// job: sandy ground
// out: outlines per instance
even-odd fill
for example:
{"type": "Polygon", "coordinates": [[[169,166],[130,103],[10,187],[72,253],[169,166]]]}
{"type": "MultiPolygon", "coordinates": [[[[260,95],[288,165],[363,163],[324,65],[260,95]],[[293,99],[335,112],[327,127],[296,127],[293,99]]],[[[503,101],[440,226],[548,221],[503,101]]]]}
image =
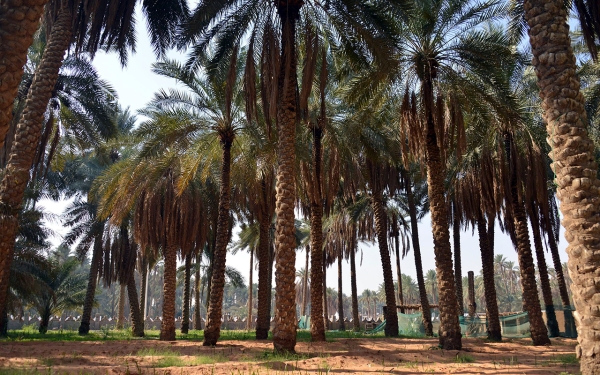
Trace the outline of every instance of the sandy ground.
{"type": "Polygon", "coordinates": [[[477,374],[579,374],[579,367],[574,358],[576,341],[571,339],[553,339],[550,347],[533,347],[529,339],[511,340],[500,343],[489,343],[480,339],[463,339],[463,351],[445,351],[437,348],[435,339],[375,339],[337,339],[331,342],[322,343],[298,342],[297,347],[298,357],[285,357],[272,355],[272,342],[240,341],[223,341],[215,348],[202,347],[201,342],[188,341],[164,342],[145,340],[80,342],[0,342],[0,374],[17,369],[31,370],[46,374],[221,374],[234,375],[257,374],[477,374]]]}

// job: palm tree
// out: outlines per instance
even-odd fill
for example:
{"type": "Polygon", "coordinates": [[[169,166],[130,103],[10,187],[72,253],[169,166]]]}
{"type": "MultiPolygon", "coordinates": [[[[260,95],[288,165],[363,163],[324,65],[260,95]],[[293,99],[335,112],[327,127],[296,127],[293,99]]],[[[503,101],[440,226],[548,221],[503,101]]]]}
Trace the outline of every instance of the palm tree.
{"type": "MultiPolygon", "coordinates": [[[[76,1],[55,0],[49,4],[45,20],[50,32],[49,39],[27,94],[27,100],[16,129],[8,163],[0,187],[0,203],[8,214],[0,215],[1,229],[0,256],[4,260],[0,264],[0,305],[4,305],[7,290],[8,274],[16,235],[19,207],[21,206],[25,188],[29,181],[30,171],[42,133],[42,124],[47,105],[57,82],[59,71],[69,46],[76,44],[76,50],[86,50],[93,53],[101,46],[108,49],[114,48],[120,52],[122,62],[126,62],[127,48],[136,45],[133,30],[134,24],[132,14],[135,6],[130,6],[119,12],[113,10],[120,5],[117,0],[80,2],[76,1]]],[[[144,2],[142,7],[148,19],[153,43],[157,54],[162,54],[172,42],[174,27],[187,13],[186,3],[174,0],[157,3],[144,2]]],[[[31,22],[38,22],[29,18],[38,16],[39,8],[34,4],[31,13],[27,13],[24,32],[32,27],[31,22]]],[[[6,133],[5,125],[0,124],[0,132],[3,141],[6,133]]],[[[20,48],[28,40],[28,36],[18,44],[20,48]]],[[[14,95],[14,90],[9,82],[9,93],[14,95]]],[[[21,68],[17,71],[8,66],[11,72],[19,72],[21,68]]],[[[20,60],[12,60],[11,65],[20,60]]]]}
{"type": "Polygon", "coordinates": [[[35,295],[32,301],[32,305],[38,312],[41,318],[39,328],[39,333],[46,333],[48,328],[50,317],[66,309],[76,308],[82,305],[85,297],[86,285],[86,274],[79,272],[75,272],[78,265],[77,259],[70,257],[63,260],[54,253],[49,259],[50,264],[48,269],[44,269],[42,273],[38,276],[44,283],[40,293],[35,295]]]}
{"type": "Polygon", "coordinates": [[[426,288],[428,289],[428,293],[431,297],[432,304],[436,304],[436,297],[438,293],[436,286],[437,282],[437,276],[435,270],[429,270],[425,275],[426,288]]]}
{"type": "MultiPolygon", "coordinates": [[[[241,42],[242,37],[247,34],[252,36],[249,50],[254,51],[255,44],[261,44],[261,81],[264,113],[269,124],[276,118],[278,134],[278,159],[275,247],[277,292],[276,297],[276,327],[274,333],[274,346],[277,351],[294,352],[296,340],[296,323],[294,300],[295,259],[294,220],[295,188],[295,138],[297,111],[297,38],[296,28],[302,18],[320,26],[317,22],[325,22],[346,45],[353,46],[364,41],[376,42],[372,36],[376,30],[379,35],[387,35],[385,26],[370,21],[375,20],[387,20],[388,13],[383,13],[378,17],[371,17],[374,11],[387,11],[386,7],[373,7],[362,2],[339,0],[328,3],[324,8],[320,4],[293,0],[261,3],[251,1],[231,2],[208,1],[200,3],[195,10],[187,27],[185,42],[195,42],[194,54],[189,61],[190,65],[196,65],[204,59],[198,58],[215,40],[218,47],[213,61],[227,55],[226,51],[241,42]],[[279,20],[280,29],[276,30],[274,21],[279,20]],[[357,34],[360,39],[352,39],[357,34]]],[[[249,72],[254,72],[253,58],[248,59],[249,72]]],[[[255,92],[248,90],[249,99],[255,99],[255,92]]],[[[255,87],[253,74],[249,87],[255,87]]],[[[320,247],[312,245],[314,251],[320,251],[320,247]]],[[[252,117],[252,104],[248,109],[252,117]]],[[[313,279],[313,292],[316,285],[313,279]]]]}
{"type": "Polygon", "coordinates": [[[561,202],[562,224],[566,230],[566,236],[568,243],[569,266],[573,280],[573,297],[580,315],[585,319],[578,319],[578,335],[581,370],[582,374],[591,374],[598,371],[598,362],[595,355],[595,336],[600,318],[592,314],[594,295],[587,292],[589,285],[594,285],[593,276],[587,270],[598,263],[594,258],[584,254],[592,254],[600,237],[600,209],[596,163],[594,157],[594,147],[586,132],[587,122],[583,97],[579,91],[579,80],[576,74],[576,62],[572,50],[566,11],[562,2],[558,0],[547,1],[525,0],[523,7],[526,21],[529,26],[530,41],[536,73],[544,110],[543,116],[547,126],[547,131],[552,149],[550,155],[557,185],[557,196],[561,202]],[[551,32],[553,38],[548,38],[551,32]]]}

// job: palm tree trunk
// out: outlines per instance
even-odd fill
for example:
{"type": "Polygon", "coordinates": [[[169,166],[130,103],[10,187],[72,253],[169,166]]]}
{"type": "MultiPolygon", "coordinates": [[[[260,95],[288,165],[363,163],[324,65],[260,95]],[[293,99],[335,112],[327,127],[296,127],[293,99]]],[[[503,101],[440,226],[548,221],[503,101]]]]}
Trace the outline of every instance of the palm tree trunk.
{"type": "Polygon", "coordinates": [[[252,328],[252,320],[253,314],[252,316],[253,300],[253,279],[254,257],[254,247],[250,247],[250,265],[249,276],[248,305],[247,328],[249,332],[252,328]]]}
{"type": "Polygon", "coordinates": [[[460,234],[460,217],[457,212],[456,204],[454,201],[453,206],[453,231],[454,253],[455,281],[456,294],[458,306],[458,310],[459,316],[463,316],[464,312],[464,304],[463,295],[462,280],[461,257],[460,234]]]}
{"type": "Polygon", "coordinates": [[[127,284],[127,289],[129,301],[130,309],[130,316],[132,327],[132,337],[144,337],[144,322],[139,306],[136,284],[134,275],[136,273],[132,271],[127,284]]]}
{"type": "Polygon", "coordinates": [[[563,309],[565,324],[565,335],[568,337],[576,337],[577,333],[573,316],[571,309],[569,296],[563,272],[562,264],[561,262],[557,244],[553,233],[548,235],[548,241],[551,252],[558,285],[562,304],[563,304],[563,309]]]}
{"type": "Polygon", "coordinates": [[[343,283],[342,276],[342,254],[339,254],[338,259],[338,310],[339,326],[338,331],[345,331],[345,327],[343,307],[343,294],[342,287],[343,283]]]}
{"type": "Polygon", "coordinates": [[[306,316],[306,309],[308,302],[308,283],[309,263],[310,249],[310,245],[306,245],[306,254],[305,271],[303,277],[302,310],[302,316],[306,316]]]}
{"type": "Polygon", "coordinates": [[[275,280],[276,285],[275,324],[273,335],[273,344],[276,352],[295,352],[297,326],[295,296],[295,269],[296,247],[294,222],[295,192],[295,149],[296,111],[297,65],[296,42],[296,23],[300,16],[300,8],[303,2],[278,2],[278,12],[281,23],[281,60],[278,82],[278,90],[279,100],[277,104],[278,142],[278,162],[276,192],[276,208],[275,261],[276,265],[275,280]]]}
{"type": "Polygon", "coordinates": [[[547,265],[545,259],[543,246],[540,229],[539,222],[536,217],[530,217],[530,221],[531,223],[538,267],[543,298],[546,310],[546,322],[549,337],[559,337],[559,329],[554,308],[552,293],[548,273],[547,265]]]}
{"type": "Polygon", "coordinates": [[[399,333],[397,309],[396,308],[395,295],[393,279],[393,275],[388,245],[387,236],[387,219],[384,207],[383,199],[380,191],[373,192],[372,201],[378,245],[380,254],[383,272],[386,303],[386,311],[385,318],[386,322],[385,331],[385,336],[390,337],[397,337],[399,333]]]}
{"type": "Polygon", "coordinates": [[[428,191],[434,242],[434,249],[439,297],[440,323],[440,346],[447,350],[460,350],[462,346],[460,326],[458,319],[458,311],[449,234],[448,215],[444,187],[445,166],[442,161],[435,129],[434,116],[434,106],[432,73],[425,79],[422,85],[427,123],[427,151],[426,155],[427,167],[428,191]]]}
{"type": "MultiPolygon", "coordinates": [[[[400,256],[399,235],[396,231],[395,238],[395,244],[396,264],[398,284],[398,305],[403,306],[404,305],[404,301],[402,288],[401,265],[400,256]]],[[[399,311],[403,314],[405,312],[403,307],[401,307],[399,311]]]]}
{"type": "Polygon", "coordinates": [[[401,169],[402,177],[405,182],[406,188],[405,186],[409,208],[409,214],[411,222],[411,233],[413,248],[418,287],[421,306],[423,324],[425,328],[425,332],[426,336],[433,337],[433,329],[431,319],[431,312],[425,286],[420,248],[420,245],[417,222],[416,207],[412,190],[412,182],[409,173],[403,169],[401,169]]]}
{"type": "Polygon", "coordinates": [[[543,320],[537,287],[535,277],[535,268],[532,255],[525,209],[520,197],[517,174],[516,157],[513,153],[513,144],[512,135],[507,132],[504,135],[506,155],[510,170],[510,184],[511,206],[513,214],[518,257],[521,278],[520,278],[523,294],[523,303],[525,311],[527,311],[530,323],[531,337],[534,345],[549,345],[550,341],[548,337],[548,333],[543,320]]]}
{"type": "MultiPolygon", "coordinates": [[[[272,265],[270,257],[270,250],[269,229],[270,221],[267,215],[261,218],[259,225],[259,239],[258,250],[259,272],[258,278],[257,307],[256,340],[267,340],[270,327],[270,306],[271,292],[269,280],[272,270],[272,265]]],[[[263,182],[263,194],[266,194],[265,185],[263,182]]]]}
{"type": "Polygon", "coordinates": [[[49,322],[51,313],[50,308],[47,304],[41,313],[41,318],[38,330],[39,333],[43,334],[47,333],[48,328],[49,326],[49,322]]]}
{"type": "MultiPolygon", "coordinates": [[[[311,132],[313,136],[313,175],[311,201],[310,205],[311,245],[311,301],[316,301],[325,300],[326,289],[323,289],[325,273],[322,262],[323,244],[323,233],[322,222],[323,210],[321,189],[322,139],[322,130],[319,126],[315,126],[311,132]]],[[[311,303],[311,337],[314,342],[325,341],[325,330],[328,324],[323,320],[323,316],[327,317],[327,309],[326,304],[311,303]]]]}
{"type": "MultiPolygon", "coordinates": [[[[35,157],[42,131],[43,118],[53,90],[56,84],[65,54],[71,40],[71,14],[69,7],[65,5],[60,10],[49,37],[47,45],[28,92],[26,103],[17,127],[9,161],[5,168],[0,188],[0,243],[0,306],[5,306],[8,291],[9,275],[14,252],[14,247],[18,225],[18,216],[21,209],[23,196],[30,177],[29,172],[35,157]]],[[[15,85],[19,85],[23,65],[13,66],[25,61],[20,52],[13,54],[27,44],[24,53],[31,43],[30,29],[37,26],[42,1],[25,1],[21,3],[3,3],[0,7],[0,21],[7,20],[7,24],[0,24],[1,34],[0,52],[7,48],[12,51],[1,55],[0,69],[6,64],[7,71],[0,70],[2,99],[0,115],[2,119],[0,125],[0,133],[3,139],[7,128],[3,128],[6,119],[5,105],[11,110],[15,92],[12,79],[16,79],[15,85]],[[22,19],[23,30],[11,29],[16,16],[22,19]],[[15,36],[4,34],[6,26],[15,36]],[[7,92],[3,87],[8,82],[7,92]],[[33,9],[26,9],[32,4],[33,9]],[[8,42],[14,40],[14,45],[8,42]],[[26,21],[20,16],[25,16],[26,21]]]]}
{"type": "Polygon", "coordinates": [[[490,244],[490,239],[486,230],[486,219],[481,215],[477,223],[482,263],[484,290],[484,294],[486,305],[487,329],[488,340],[500,342],[502,339],[498,308],[495,283],[494,260],[494,251],[490,244]]]}
{"type": "Polygon", "coordinates": [[[356,272],[355,257],[357,245],[356,227],[355,224],[352,224],[352,246],[350,250],[351,281],[352,304],[353,322],[353,330],[357,332],[360,331],[360,323],[358,302],[358,298],[356,280],[356,272]]]}
{"type": "Polygon", "coordinates": [[[192,254],[188,253],[185,257],[184,282],[183,301],[182,318],[181,333],[186,335],[189,331],[190,315],[190,291],[192,254]]]}
{"type": "Polygon", "coordinates": [[[140,295],[140,313],[144,321],[146,320],[147,312],[146,305],[148,289],[148,281],[149,269],[147,260],[144,255],[142,262],[141,282],[140,295]]]}
{"type": "Polygon", "coordinates": [[[201,304],[200,281],[200,266],[201,254],[198,254],[196,262],[195,281],[194,279],[195,285],[194,284],[195,297],[194,320],[194,330],[202,330],[201,321],[201,304]]]}
{"type": "Polygon", "coordinates": [[[120,284],[119,286],[120,290],[119,294],[118,311],[118,315],[117,320],[116,329],[123,329],[124,327],[125,314],[124,312],[125,308],[126,284],[120,284]]]}
{"type": "Polygon", "coordinates": [[[221,141],[223,150],[218,218],[216,233],[216,242],[213,257],[213,270],[211,278],[210,300],[208,310],[208,318],[204,332],[203,346],[215,346],[220,335],[222,312],[223,296],[225,281],[225,272],[227,248],[229,240],[228,229],[229,231],[230,199],[230,180],[231,158],[231,148],[233,141],[233,135],[229,138],[222,138],[221,141]]]}
{"type": "Polygon", "coordinates": [[[30,0],[20,1],[15,0],[3,2],[0,8],[0,55],[2,59],[0,63],[0,82],[2,82],[0,93],[0,145],[4,144],[5,136],[10,126],[13,110],[13,103],[16,96],[23,72],[23,68],[27,60],[27,52],[33,41],[33,37],[38,28],[44,7],[48,0],[30,0]]]}
{"type": "Polygon", "coordinates": [[[167,245],[164,250],[164,270],[163,293],[162,319],[160,337],[160,341],[174,341],[176,338],[175,315],[175,306],[176,286],[177,282],[176,278],[177,270],[177,248],[173,246],[167,245]]]}
{"type": "Polygon", "coordinates": [[[102,245],[102,231],[94,237],[94,244],[87,289],[79,331],[79,335],[84,335],[89,334],[91,317],[95,296],[96,287],[98,276],[98,272],[102,259],[103,250],[102,245]]]}
{"type": "MultiPolygon", "coordinates": [[[[323,281],[322,279],[323,292],[321,300],[322,300],[323,311],[324,329],[329,330],[330,329],[329,320],[328,308],[327,291],[327,286],[326,279],[327,273],[326,252],[322,250],[321,255],[322,262],[321,266],[323,271],[323,281]]],[[[311,318],[312,321],[312,315],[311,318]]]]}
{"type": "Polygon", "coordinates": [[[598,187],[597,168],[594,155],[594,146],[588,135],[584,98],[579,90],[580,84],[576,73],[576,61],[572,49],[564,3],[560,0],[526,0],[524,4],[525,18],[530,27],[530,42],[544,110],[543,114],[552,148],[551,156],[557,185],[557,195],[563,217],[562,224],[566,229],[565,237],[570,244],[567,248],[569,272],[573,282],[571,287],[577,311],[578,346],[577,353],[581,364],[580,369],[583,375],[600,372],[600,358],[597,354],[600,341],[600,316],[596,312],[599,289],[596,275],[592,271],[600,265],[597,255],[600,241],[600,202],[598,198],[598,187]]]}

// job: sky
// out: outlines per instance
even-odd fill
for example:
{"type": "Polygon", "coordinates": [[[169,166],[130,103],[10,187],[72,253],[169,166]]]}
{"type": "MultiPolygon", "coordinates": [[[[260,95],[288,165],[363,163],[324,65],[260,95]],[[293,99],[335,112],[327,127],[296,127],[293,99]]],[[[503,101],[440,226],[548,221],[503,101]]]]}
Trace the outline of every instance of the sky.
{"type": "MultiPolygon", "coordinates": [[[[95,57],[93,63],[101,78],[109,82],[117,92],[119,101],[123,107],[129,107],[134,112],[144,107],[153,97],[158,90],[178,87],[175,81],[157,75],[151,72],[151,66],[156,60],[147,36],[145,22],[138,11],[137,44],[137,53],[130,57],[127,67],[121,67],[117,54],[100,52],[95,57]]],[[[362,252],[362,264],[357,263],[357,287],[359,295],[364,289],[377,290],[383,281],[383,276],[379,251],[376,245],[363,243],[359,247],[362,252]]],[[[461,262],[463,276],[466,276],[468,271],[473,271],[478,275],[481,269],[481,260],[477,233],[470,230],[461,232],[461,262]]],[[[431,224],[429,214],[418,225],[424,273],[430,269],[435,269],[431,224]]],[[[513,261],[518,264],[517,255],[509,237],[501,232],[496,223],[494,254],[503,254],[508,261],[513,261]]],[[[227,265],[237,268],[248,283],[250,253],[239,252],[235,256],[227,254],[227,265]]],[[[414,257],[412,251],[401,262],[402,273],[412,276],[416,280],[414,257]]],[[[343,269],[343,292],[350,296],[350,265],[344,260],[343,269]]],[[[327,271],[327,286],[337,288],[337,265],[332,265],[327,271]]],[[[46,201],[41,204],[56,214],[61,213],[68,203],[46,201]]],[[[562,227],[559,248],[562,263],[567,260],[564,232],[562,227]]],[[[306,255],[304,249],[299,249],[296,258],[296,269],[303,268],[306,255]]],[[[185,53],[170,51],[167,58],[185,61],[185,53]]],[[[546,252],[546,261],[549,267],[553,267],[550,253],[546,252]]],[[[53,230],[64,234],[65,230],[52,223],[53,230]]],[[[395,258],[392,257],[394,279],[396,279],[395,258]]],[[[257,282],[255,271],[253,283],[257,282]]],[[[360,253],[356,259],[360,263],[360,253]]],[[[237,240],[234,233],[233,241],[237,240]]],[[[53,241],[58,244],[59,239],[53,241]]]]}

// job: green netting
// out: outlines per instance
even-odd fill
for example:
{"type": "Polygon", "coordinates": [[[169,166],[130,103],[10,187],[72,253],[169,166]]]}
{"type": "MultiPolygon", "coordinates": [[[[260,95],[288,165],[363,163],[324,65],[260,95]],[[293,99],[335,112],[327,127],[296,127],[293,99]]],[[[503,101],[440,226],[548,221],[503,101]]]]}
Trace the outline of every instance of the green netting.
{"type": "Polygon", "coordinates": [[[385,328],[386,322],[384,319],[384,321],[374,328],[373,330],[367,331],[364,333],[370,334],[374,334],[383,331],[385,328]]]}
{"type": "Polygon", "coordinates": [[[422,322],[422,313],[406,314],[398,313],[398,318],[399,334],[405,336],[424,336],[425,332],[424,324],[423,326],[422,322]]]}
{"type": "Polygon", "coordinates": [[[298,324],[298,329],[310,329],[310,316],[301,316],[299,321],[298,324]]]}

